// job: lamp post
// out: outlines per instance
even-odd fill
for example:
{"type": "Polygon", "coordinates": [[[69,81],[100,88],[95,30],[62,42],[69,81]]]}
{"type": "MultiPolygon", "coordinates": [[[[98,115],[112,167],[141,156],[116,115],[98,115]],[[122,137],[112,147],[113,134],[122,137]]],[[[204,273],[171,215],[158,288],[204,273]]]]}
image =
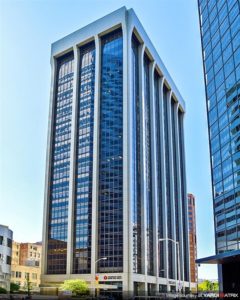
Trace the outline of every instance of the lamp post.
{"type": "MultiPolygon", "coordinates": [[[[97,263],[102,260],[107,260],[107,257],[103,257],[98,259],[95,261],[95,281],[96,279],[96,271],[97,263]]],[[[98,297],[99,292],[99,288],[96,288],[96,296],[98,297]]]]}
{"type": "Polygon", "coordinates": [[[159,242],[166,241],[170,241],[176,244],[177,249],[177,253],[178,269],[178,282],[179,282],[178,286],[178,290],[180,293],[180,275],[181,277],[180,268],[180,256],[179,241],[174,240],[170,238],[162,238],[158,240],[159,242]]]}
{"type": "Polygon", "coordinates": [[[198,281],[198,267],[202,266],[199,264],[197,264],[197,300],[199,298],[199,294],[198,281]]]}

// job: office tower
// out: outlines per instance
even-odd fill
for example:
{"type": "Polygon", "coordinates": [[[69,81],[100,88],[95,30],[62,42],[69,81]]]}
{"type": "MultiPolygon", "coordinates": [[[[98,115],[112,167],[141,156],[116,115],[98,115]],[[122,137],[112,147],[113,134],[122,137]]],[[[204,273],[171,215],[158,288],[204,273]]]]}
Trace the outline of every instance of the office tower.
{"type": "Polygon", "coordinates": [[[197,283],[198,273],[196,261],[197,257],[197,248],[196,229],[196,222],[195,203],[195,196],[192,194],[188,193],[188,207],[189,227],[189,244],[190,264],[190,268],[191,280],[189,281],[197,283]]]}
{"type": "Polygon", "coordinates": [[[46,175],[45,205],[44,209],[42,282],[44,286],[71,278],[81,278],[93,285],[95,281],[95,275],[99,275],[99,282],[117,286],[119,291],[140,293],[144,291],[150,294],[160,290],[189,289],[189,270],[188,214],[186,186],[184,143],[184,123],[185,104],[173,81],[132,9],[128,10],[124,7],[53,43],[51,57],[52,77],[46,175]]]}
{"type": "Polygon", "coordinates": [[[2,225],[0,223],[0,287],[8,291],[10,290],[10,285],[11,267],[12,247],[12,238],[13,234],[12,230],[9,229],[8,226],[2,225]]]}
{"type": "Polygon", "coordinates": [[[216,255],[211,258],[201,260],[198,262],[214,263],[218,263],[218,269],[220,285],[220,290],[228,292],[240,290],[240,180],[240,65],[240,4],[238,0],[218,1],[198,0],[202,45],[206,91],[207,110],[208,116],[209,138],[211,161],[215,234],[216,255]]]}

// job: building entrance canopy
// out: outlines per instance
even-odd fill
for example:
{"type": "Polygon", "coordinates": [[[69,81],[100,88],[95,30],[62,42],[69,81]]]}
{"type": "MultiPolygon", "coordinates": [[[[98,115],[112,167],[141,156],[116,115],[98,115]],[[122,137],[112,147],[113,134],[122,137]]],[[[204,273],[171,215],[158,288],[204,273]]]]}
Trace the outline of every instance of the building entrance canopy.
{"type": "Polygon", "coordinates": [[[238,261],[239,263],[240,261],[240,250],[234,250],[236,251],[232,251],[223,253],[216,255],[211,256],[199,259],[196,260],[196,263],[199,264],[224,264],[238,261]]]}

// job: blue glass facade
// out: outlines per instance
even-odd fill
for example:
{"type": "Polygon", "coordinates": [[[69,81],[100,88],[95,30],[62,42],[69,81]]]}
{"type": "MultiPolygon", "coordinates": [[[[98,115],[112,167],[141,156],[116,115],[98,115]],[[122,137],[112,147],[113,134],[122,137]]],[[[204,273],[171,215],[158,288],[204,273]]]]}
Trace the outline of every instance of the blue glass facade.
{"type": "MultiPolygon", "coordinates": [[[[156,71],[154,74],[154,82],[155,104],[155,123],[156,129],[155,127],[156,137],[155,135],[156,143],[156,149],[157,153],[156,157],[157,171],[156,175],[157,179],[157,185],[158,191],[157,193],[158,197],[157,201],[158,217],[158,239],[162,239],[164,236],[164,203],[163,198],[162,179],[163,181],[162,174],[163,168],[161,160],[161,119],[161,112],[160,108],[161,102],[160,98],[159,83],[160,78],[156,71]]],[[[158,274],[160,277],[164,277],[166,266],[165,267],[164,257],[167,253],[164,253],[164,245],[161,241],[158,244],[158,251],[159,265],[158,274]]]]}
{"type": "MultiPolygon", "coordinates": [[[[172,81],[156,52],[148,39],[144,40],[145,34],[132,10],[121,9],[116,12],[85,27],[54,43],[51,50],[52,60],[58,65],[52,64],[51,107],[51,118],[49,130],[45,198],[44,228],[43,233],[43,271],[42,282],[47,286],[71,278],[80,278],[94,285],[97,274],[101,283],[119,285],[117,293],[130,291],[139,294],[146,288],[150,294],[161,289],[165,290],[170,288],[171,282],[166,279],[176,279],[172,276],[177,273],[177,257],[174,244],[165,239],[175,237],[176,224],[174,217],[176,213],[186,213],[183,208],[181,212],[176,201],[184,201],[185,196],[183,191],[179,200],[179,181],[185,182],[185,173],[178,174],[180,161],[179,155],[171,153],[178,150],[177,113],[175,108],[184,110],[184,101],[172,81]],[[171,91],[173,96],[170,104],[168,96],[171,91]],[[173,99],[180,105],[173,107],[173,99]],[[183,177],[178,180],[176,176],[183,177]],[[166,245],[169,251],[165,251],[166,245]]],[[[188,232],[185,227],[185,232],[180,235],[180,239],[185,236],[187,245],[188,232]]],[[[188,268],[188,260],[183,261],[181,252],[181,264],[188,268]]],[[[184,169],[184,151],[182,151],[182,169],[184,169]]],[[[100,291],[103,295],[109,291],[100,291]]]]}
{"type": "Polygon", "coordinates": [[[99,272],[123,272],[123,44],[122,31],[118,30],[105,36],[101,40],[101,80],[100,103],[100,128],[99,161],[99,187],[98,210],[98,258],[107,257],[107,260],[99,261],[98,268],[99,272]]]}
{"type": "MultiPolygon", "coordinates": [[[[180,240],[180,236],[182,229],[180,221],[180,214],[181,216],[179,209],[181,199],[179,199],[179,194],[177,178],[178,180],[177,160],[178,162],[177,153],[176,132],[176,127],[177,119],[176,121],[175,107],[176,103],[173,98],[172,100],[171,98],[171,112],[172,132],[172,143],[173,163],[173,192],[174,196],[175,214],[175,221],[176,235],[175,239],[179,242],[180,240]]],[[[176,273],[178,277],[178,269],[176,273]]]]}
{"type": "MultiPolygon", "coordinates": [[[[182,209],[182,227],[183,233],[189,232],[188,231],[188,214],[185,212],[188,212],[188,203],[186,200],[186,186],[184,181],[183,178],[185,178],[185,161],[184,144],[185,146],[184,137],[184,129],[183,125],[184,113],[180,110],[178,110],[178,115],[179,147],[179,155],[181,179],[180,183],[181,195],[181,200],[180,198],[182,209]]],[[[184,261],[187,262],[189,259],[189,247],[188,238],[186,234],[183,234],[183,253],[184,261]]],[[[189,271],[189,267],[185,262],[184,267],[184,276],[185,280],[189,280],[190,276],[189,271]]]]}
{"type": "Polygon", "coordinates": [[[92,43],[80,48],[79,92],[78,111],[78,137],[76,167],[76,184],[74,224],[74,247],[73,264],[74,268],[73,273],[91,273],[91,244],[92,200],[92,188],[93,154],[93,135],[94,113],[94,95],[95,73],[95,47],[94,43],[92,43]]]}
{"type": "MultiPolygon", "coordinates": [[[[163,91],[163,104],[164,126],[164,134],[165,156],[165,161],[166,183],[166,193],[167,215],[167,230],[168,238],[174,239],[172,233],[172,212],[171,193],[171,189],[170,180],[171,182],[170,173],[170,162],[169,151],[170,143],[169,136],[170,138],[168,115],[168,91],[166,87],[167,86],[164,86],[163,91]]],[[[170,242],[168,242],[168,260],[169,274],[169,278],[174,278],[173,271],[173,244],[170,242]]]]}
{"type": "Polygon", "coordinates": [[[49,206],[48,245],[47,256],[47,274],[66,274],[67,240],[68,218],[69,185],[70,153],[71,126],[72,110],[73,80],[73,63],[74,61],[73,54],[69,54],[57,60],[57,67],[56,84],[55,89],[56,91],[54,115],[54,135],[52,143],[52,147],[51,180],[49,206]]]}
{"type": "Polygon", "coordinates": [[[143,63],[144,69],[144,92],[143,107],[144,113],[145,143],[145,159],[144,157],[145,162],[144,166],[145,168],[143,171],[145,174],[146,183],[145,181],[146,189],[146,216],[147,246],[147,275],[153,275],[153,223],[152,190],[153,186],[152,185],[152,165],[151,148],[152,150],[151,141],[152,143],[151,134],[151,123],[150,108],[151,110],[150,103],[150,77],[149,72],[150,66],[150,62],[147,56],[145,54],[143,63]]]}
{"type": "MultiPolygon", "coordinates": [[[[172,132],[172,142],[173,152],[173,175],[174,191],[175,207],[175,211],[178,212],[179,210],[179,194],[177,180],[178,176],[177,169],[177,151],[176,146],[177,148],[176,139],[176,129],[175,125],[176,125],[175,105],[175,102],[172,98],[171,101],[171,112],[172,132]]],[[[177,212],[175,216],[176,222],[176,240],[179,241],[179,230],[181,230],[179,226],[179,215],[177,212]]]]}
{"type": "Polygon", "coordinates": [[[132,82],[133,86],[132,109],[133,131],[133,136],[132,141],[133,145],[132,150],[132,155],[133,159],[131,168],[132,168],[133,177],[132,188],[132,212],[133,218],[132,222],[133,230],[133,273],[142,273],[142,265],[141,236],[141,211],[142,207],[141,202],[142,202],[141,185],[141,155],[140,126],[141,110],[140,106],[139,87],[139,43],[133,35],[132,40],[132,82]]]}
{"type": "Polygon", "coordinates": [[[207,104],[211,160],[214,210],[215,220],[215,233],[217,254],[228,251],[240,249],[240,4],[238,0],[218,1],[208,0],[199,0],[199,9],[205,77],[207,104]]]}

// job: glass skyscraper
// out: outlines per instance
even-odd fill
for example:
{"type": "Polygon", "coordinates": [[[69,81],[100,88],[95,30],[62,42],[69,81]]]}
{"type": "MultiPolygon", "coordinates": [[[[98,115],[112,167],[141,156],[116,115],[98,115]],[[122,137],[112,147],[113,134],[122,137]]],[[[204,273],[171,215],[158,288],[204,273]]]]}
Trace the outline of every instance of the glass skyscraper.
{"type": "Polygon", "coordinates": [[[213,198],[215,229],[216,256],[205,260],[208,263],[218,263],[220,287],[221,291],[240,291],[240,175],[240,4],[239,0],[198,0],[202,45],[206,91],[207,110],[208,114],[209,138],[211,158],[213,198]]]}
{"type": "Polygon", "coordinates": [[[190,282],[188,226],[188,206],[186,188],[184,138],[184,125],[185,103],[134,12],[123,7],[109,15],[63,38],[52,45],[51,63],[52,71],[46,177],[43,235],[43,263],[42,286],[52,285],[70,278],[84,279],[93,287],[97,274],[101,284],[117,287],[117,291],[128,292],[138,294],[190,288],[190,282]]]}

